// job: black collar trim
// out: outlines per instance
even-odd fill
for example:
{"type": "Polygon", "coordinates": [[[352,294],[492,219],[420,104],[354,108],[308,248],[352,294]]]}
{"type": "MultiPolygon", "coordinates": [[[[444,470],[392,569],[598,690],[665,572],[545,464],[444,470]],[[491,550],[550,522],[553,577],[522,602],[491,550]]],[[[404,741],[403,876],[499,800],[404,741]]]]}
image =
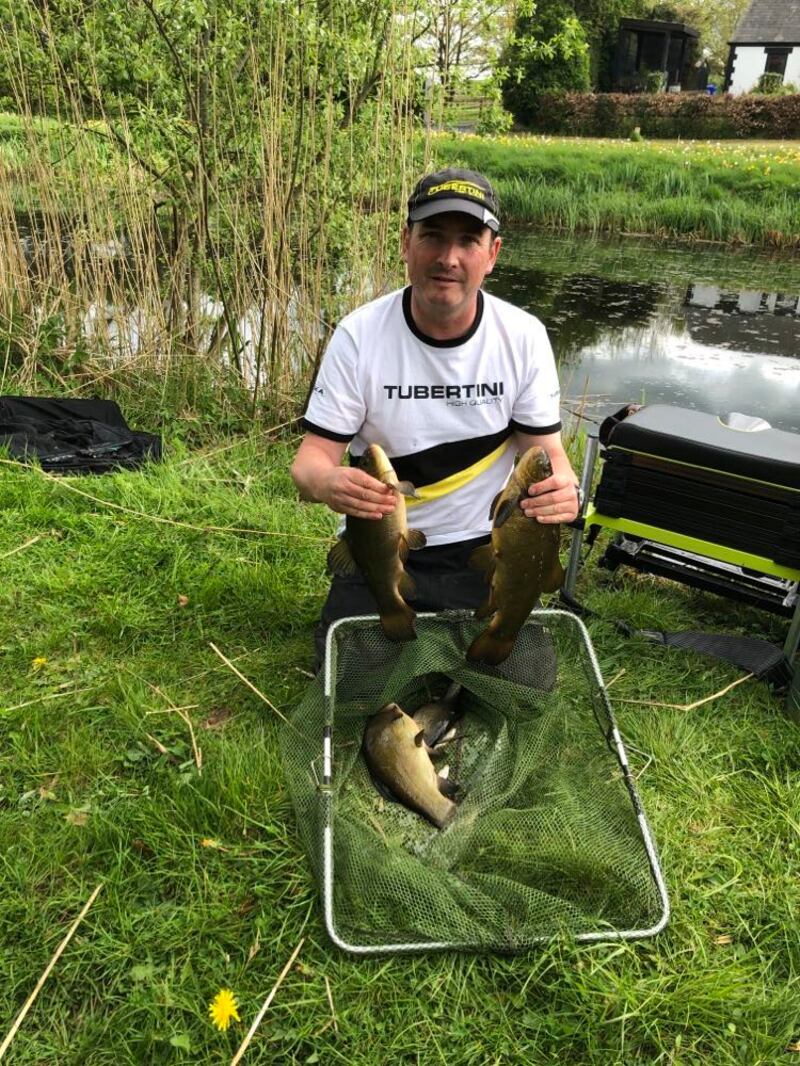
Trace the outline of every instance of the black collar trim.
{"type": "Polygon", "coordinates": [[[414,321],[411,310],[411,286],[407,286],[403,291],[402,306],[406,324],[413,334],[422,342],[433,347],[442,348],[452,348],[464,344],[474,336],[478,329],[482,320],[484,308],[483,292],[479,289],[477,293],[477,306],[475,318],[468,331],[459,337],[445,340],[432,338],[421,331],[414,321]]]}

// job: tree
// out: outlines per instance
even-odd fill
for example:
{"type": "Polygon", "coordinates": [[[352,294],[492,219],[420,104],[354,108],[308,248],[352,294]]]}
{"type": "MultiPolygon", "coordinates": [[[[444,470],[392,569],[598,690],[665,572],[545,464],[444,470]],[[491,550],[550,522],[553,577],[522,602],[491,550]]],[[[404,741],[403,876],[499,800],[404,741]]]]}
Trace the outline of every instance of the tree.
{"type": "Polygon", "coordinates": [[[538,109],[540,93],[553,89],[582,91],[590,87],[589,49],[584,29],[567,0],[540,0],[534,5],[528,5],[517,17],[512,38],[503,55],[502,91],[504,104],[518,122],[529,124],[538,109]]]}

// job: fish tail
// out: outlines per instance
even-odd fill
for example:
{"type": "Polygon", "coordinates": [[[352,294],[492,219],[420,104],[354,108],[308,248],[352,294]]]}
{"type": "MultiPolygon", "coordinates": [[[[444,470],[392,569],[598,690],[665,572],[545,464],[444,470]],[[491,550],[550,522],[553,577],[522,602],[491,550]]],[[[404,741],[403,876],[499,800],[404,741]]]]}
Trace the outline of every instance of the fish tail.
{"type": "Polygon", "coordinates": [[[478,635],[469,647],[466,658],[470,661],[496,666],[503,662],[511,654],[515,641],[514,637],[504,638],[488,629],[478,635]]]}
{"type": "Polygon", "coordinates": [[[397,642],[401,642],[416,639],[415,620],[416,614],[408,605],[404,605],[404,609],[399,608],[390,614],[382,614],[380,619],[383,630],[388,639],[397,642]]]}

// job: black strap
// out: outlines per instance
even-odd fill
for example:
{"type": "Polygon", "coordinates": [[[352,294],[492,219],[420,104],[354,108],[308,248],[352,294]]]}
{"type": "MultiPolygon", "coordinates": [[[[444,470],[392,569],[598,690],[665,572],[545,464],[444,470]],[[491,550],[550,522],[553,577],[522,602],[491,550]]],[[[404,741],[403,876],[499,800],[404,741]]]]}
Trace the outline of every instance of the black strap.
{"type": "Polygon", "coordinates": [[[637,629],[619,619],[605,618],[585,606],[561,590],[561,602],[571,611],[580,617],[594,618],[612,625],[619,632],[627,637],[639,637],[654,643],[697,652],[732,664],[766,682],[778,690],[786,689],[792,678],[792,668],[781,648],[763,639],[737,635],[687,631],[673,632],[637,629]]]}

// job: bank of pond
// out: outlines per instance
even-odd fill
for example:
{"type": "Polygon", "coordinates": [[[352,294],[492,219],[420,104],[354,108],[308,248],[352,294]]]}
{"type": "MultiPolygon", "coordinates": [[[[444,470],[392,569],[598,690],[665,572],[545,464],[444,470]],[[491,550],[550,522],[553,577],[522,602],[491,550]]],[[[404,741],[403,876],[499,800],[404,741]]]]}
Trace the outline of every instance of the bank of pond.
{"type": "Polygon", "coordinates": [[[706,241],[796,249],[800,244],[800,204],[795,193],[800,175],[800,142],[637,141],[514,135],[483,137],[469,134],[437,134],[432,141],[437,164],[462,165],[486,173],[498,190],[504,222],[542,226],[564,231],[648,235],[699,242],[706,241]]]}

